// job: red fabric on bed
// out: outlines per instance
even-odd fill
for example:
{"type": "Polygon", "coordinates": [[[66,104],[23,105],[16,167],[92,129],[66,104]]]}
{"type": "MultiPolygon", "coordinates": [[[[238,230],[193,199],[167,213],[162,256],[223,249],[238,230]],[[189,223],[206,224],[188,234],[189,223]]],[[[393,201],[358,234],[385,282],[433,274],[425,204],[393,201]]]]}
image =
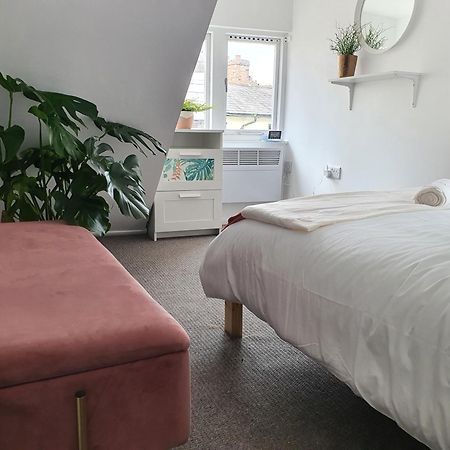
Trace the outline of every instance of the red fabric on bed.
{"type": "Polygon", "coordinates": [[[156,302],[145,291],[103,246],[85,229],[55,223],[15,223],[0,225],[0,449],[17,450],[75,449],[72,438],[75,421],[65,422],[74,413],[74,390],[89,389],[92,419],[100,428],[92,432],[116,437],[90,448],[100,449],[139,448],[168,448],[187,439],[189,424],[189,393],[188,337],[179,324],[156,302]],[[60,417],[57,427],[70,437],[52,446],[51,435],[44,430],[60,417]],[[149,446],[149,437],[170,432],[174,436],[163,446],[149,446]],[[121,447],[114,442],[126,433],[129,444],[121,447]],[[132,431],[136,426],[143,434],[135,437],[132,431]],[[18,446],[13,440],[21,434],[18,446]],[[157,417],[167,420],[165,425],[157,417]]]}
{"type": "Polygon", "coordinates": [[[235,215],[230,217],[228,220],[227,224],[223,227],[222,231],[229,227],[230,226],[243,220],[245,220],[241,213],[239,213],[235,215]]]}

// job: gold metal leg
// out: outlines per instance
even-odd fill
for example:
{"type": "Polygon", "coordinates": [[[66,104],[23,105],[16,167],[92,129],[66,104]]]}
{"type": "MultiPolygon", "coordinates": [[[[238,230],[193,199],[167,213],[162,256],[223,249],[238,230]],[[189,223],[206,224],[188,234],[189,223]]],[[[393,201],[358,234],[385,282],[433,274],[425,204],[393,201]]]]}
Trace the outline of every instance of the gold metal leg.
{"type": "Polygon", "coordinates": [[[242,338],[243,320],[243,308],[241,304],[225,301],[225,331],[230,337],[235,338],[242,338]]]}
{"type": "Polygon", "coordinates": [[[88,450],[87,441],[87,416],[86,393],[83,391],[78,391],[75,395],[76,400],[77,418],[77,428],[78,446],[78,450],[88,450]]]}

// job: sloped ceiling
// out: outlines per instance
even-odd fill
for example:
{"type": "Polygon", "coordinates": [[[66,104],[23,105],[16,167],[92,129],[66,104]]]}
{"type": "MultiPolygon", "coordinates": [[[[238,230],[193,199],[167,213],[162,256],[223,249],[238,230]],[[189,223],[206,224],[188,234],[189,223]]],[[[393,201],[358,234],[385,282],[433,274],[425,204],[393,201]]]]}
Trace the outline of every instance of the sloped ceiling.
{"type": "MultiPolygon", "coordinates": [[[[124,122],[147,131],[159,139],[166,147],[170,146],[178,115],[206,32],[217,0],[39,0],[0,0],[0,71],[20,77],[42,89],[62,91],[83,97],[95,102],[104,116],[112,120],[124,122]]],[[[152,203],[163,164],[163,157],[140,158],[149,205],[152,203]]],[[[121,217],[118,211],[113,211],[113,230],[134,230],[145,229],[145,223],[121,217]]],[[[126,149],[115,144],[119,154],[126,149]]]]}

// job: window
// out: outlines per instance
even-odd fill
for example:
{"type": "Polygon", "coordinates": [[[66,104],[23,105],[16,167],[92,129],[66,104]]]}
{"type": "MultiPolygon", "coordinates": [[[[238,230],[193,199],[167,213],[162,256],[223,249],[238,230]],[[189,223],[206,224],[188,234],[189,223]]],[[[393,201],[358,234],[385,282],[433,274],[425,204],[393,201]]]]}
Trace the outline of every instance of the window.
{"type": "Polygon", "coordinates": [[[230,36],[228,44],[227,89],[226,130],[269,130],[273,128],[274,120],[274,104],[275,98],[274,91],[277,77],[276,70],[277,44],[273,39],[238,36],[230,36]]]}
{"type": "Polygon", "coordinates": [[[198,102],[212,105],[212,110],[205,113],[197,113],[195,117],[194,128],[225,129],[227,134],[258,134],[271,129],[281,129],[282,121],[279,113],[282,109],[280,105],[282,98],[282,84],[284,69],[284,60],[286,37],[284,33],[273,33],[273,36],[259,35],[253,31],[233,30],[213,26],[206,37],[186,98],[198,102]]]}
{"type": "MultiPolygon", "coordinates": [[[[210,37],[208,35],[203,44],[187,93],[186,98],[201,104],[208,104],[210,99],[210,56],[210,37]]],[[[209,119],[210,115],[209,112],[200,112],[194,114],[194,123],[193,128],[208,128],[210,120],[209,119]]]]}

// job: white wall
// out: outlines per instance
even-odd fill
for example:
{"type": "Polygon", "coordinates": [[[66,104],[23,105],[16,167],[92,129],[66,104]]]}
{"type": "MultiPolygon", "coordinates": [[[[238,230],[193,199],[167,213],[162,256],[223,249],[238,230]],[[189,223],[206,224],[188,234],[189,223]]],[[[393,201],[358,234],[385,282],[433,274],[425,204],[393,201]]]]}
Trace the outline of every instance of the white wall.
{"type": "MultiPolygon", "coordinates": [[[[219,0],[210,25],[243,28],[251,28],[265,30],[286,31],[290,31],[292,27],[292,13],[294,0],[219,0]]],[[[300,0],[295,1],[300,2],[300,0]]]]}
{"type": "MultiPolygon", "coordinates": [[[[22,0],[18,1],[0,0],[0,56],[2,72],[17,76],[42,89],[55,90],[80,96],[96,102],[105,117],[143,129],[157,137],[166,147],[170,146],[177,119],[215,4],[217,0],[135,0],[126,2],[122,0],[22,0]]],[[[163,160],[161,156],[140,159],[149,204],[153,202],[154,193],[160,176],[163,160]]],[[[145,222],[124,219],[116,209],[113,215],[113,230],[145,230],[145,222]]],[[[116,145],[120,155],[127,146],[116,145]]]]}
{"type": "Polygon", "coordinates": [[[294,10],[293,40],[290,45],[286,116],[287,122],[287,138],[290,142],[294,168],[290,195],[310,195],[322,179],[322,170],[327,163],[343,165],[343,177],[341,181],[324,181],[315,193],[365,189],[383,189],[420,185],[441,177],[450,177],[450,86],[448,82],[450,78],[450,30],[448,26],[450,3],[418,0],[417,14],[406,38],[393,49],[382,55],[361,54],[358,71],[364,73],[400,70],[424,72],[425,76],[420,91],[417,109],[411,109],[412,93],[411,83],[399,80],[378,82],[357,87],[353,111],[348,111],[348,89],[328,84],[328,79],[336,76],[336,56],[330,52],[328,38],[333,35],[337,23],[344,25],[353,22],[356,0],[296,0],[294,10]]]}

